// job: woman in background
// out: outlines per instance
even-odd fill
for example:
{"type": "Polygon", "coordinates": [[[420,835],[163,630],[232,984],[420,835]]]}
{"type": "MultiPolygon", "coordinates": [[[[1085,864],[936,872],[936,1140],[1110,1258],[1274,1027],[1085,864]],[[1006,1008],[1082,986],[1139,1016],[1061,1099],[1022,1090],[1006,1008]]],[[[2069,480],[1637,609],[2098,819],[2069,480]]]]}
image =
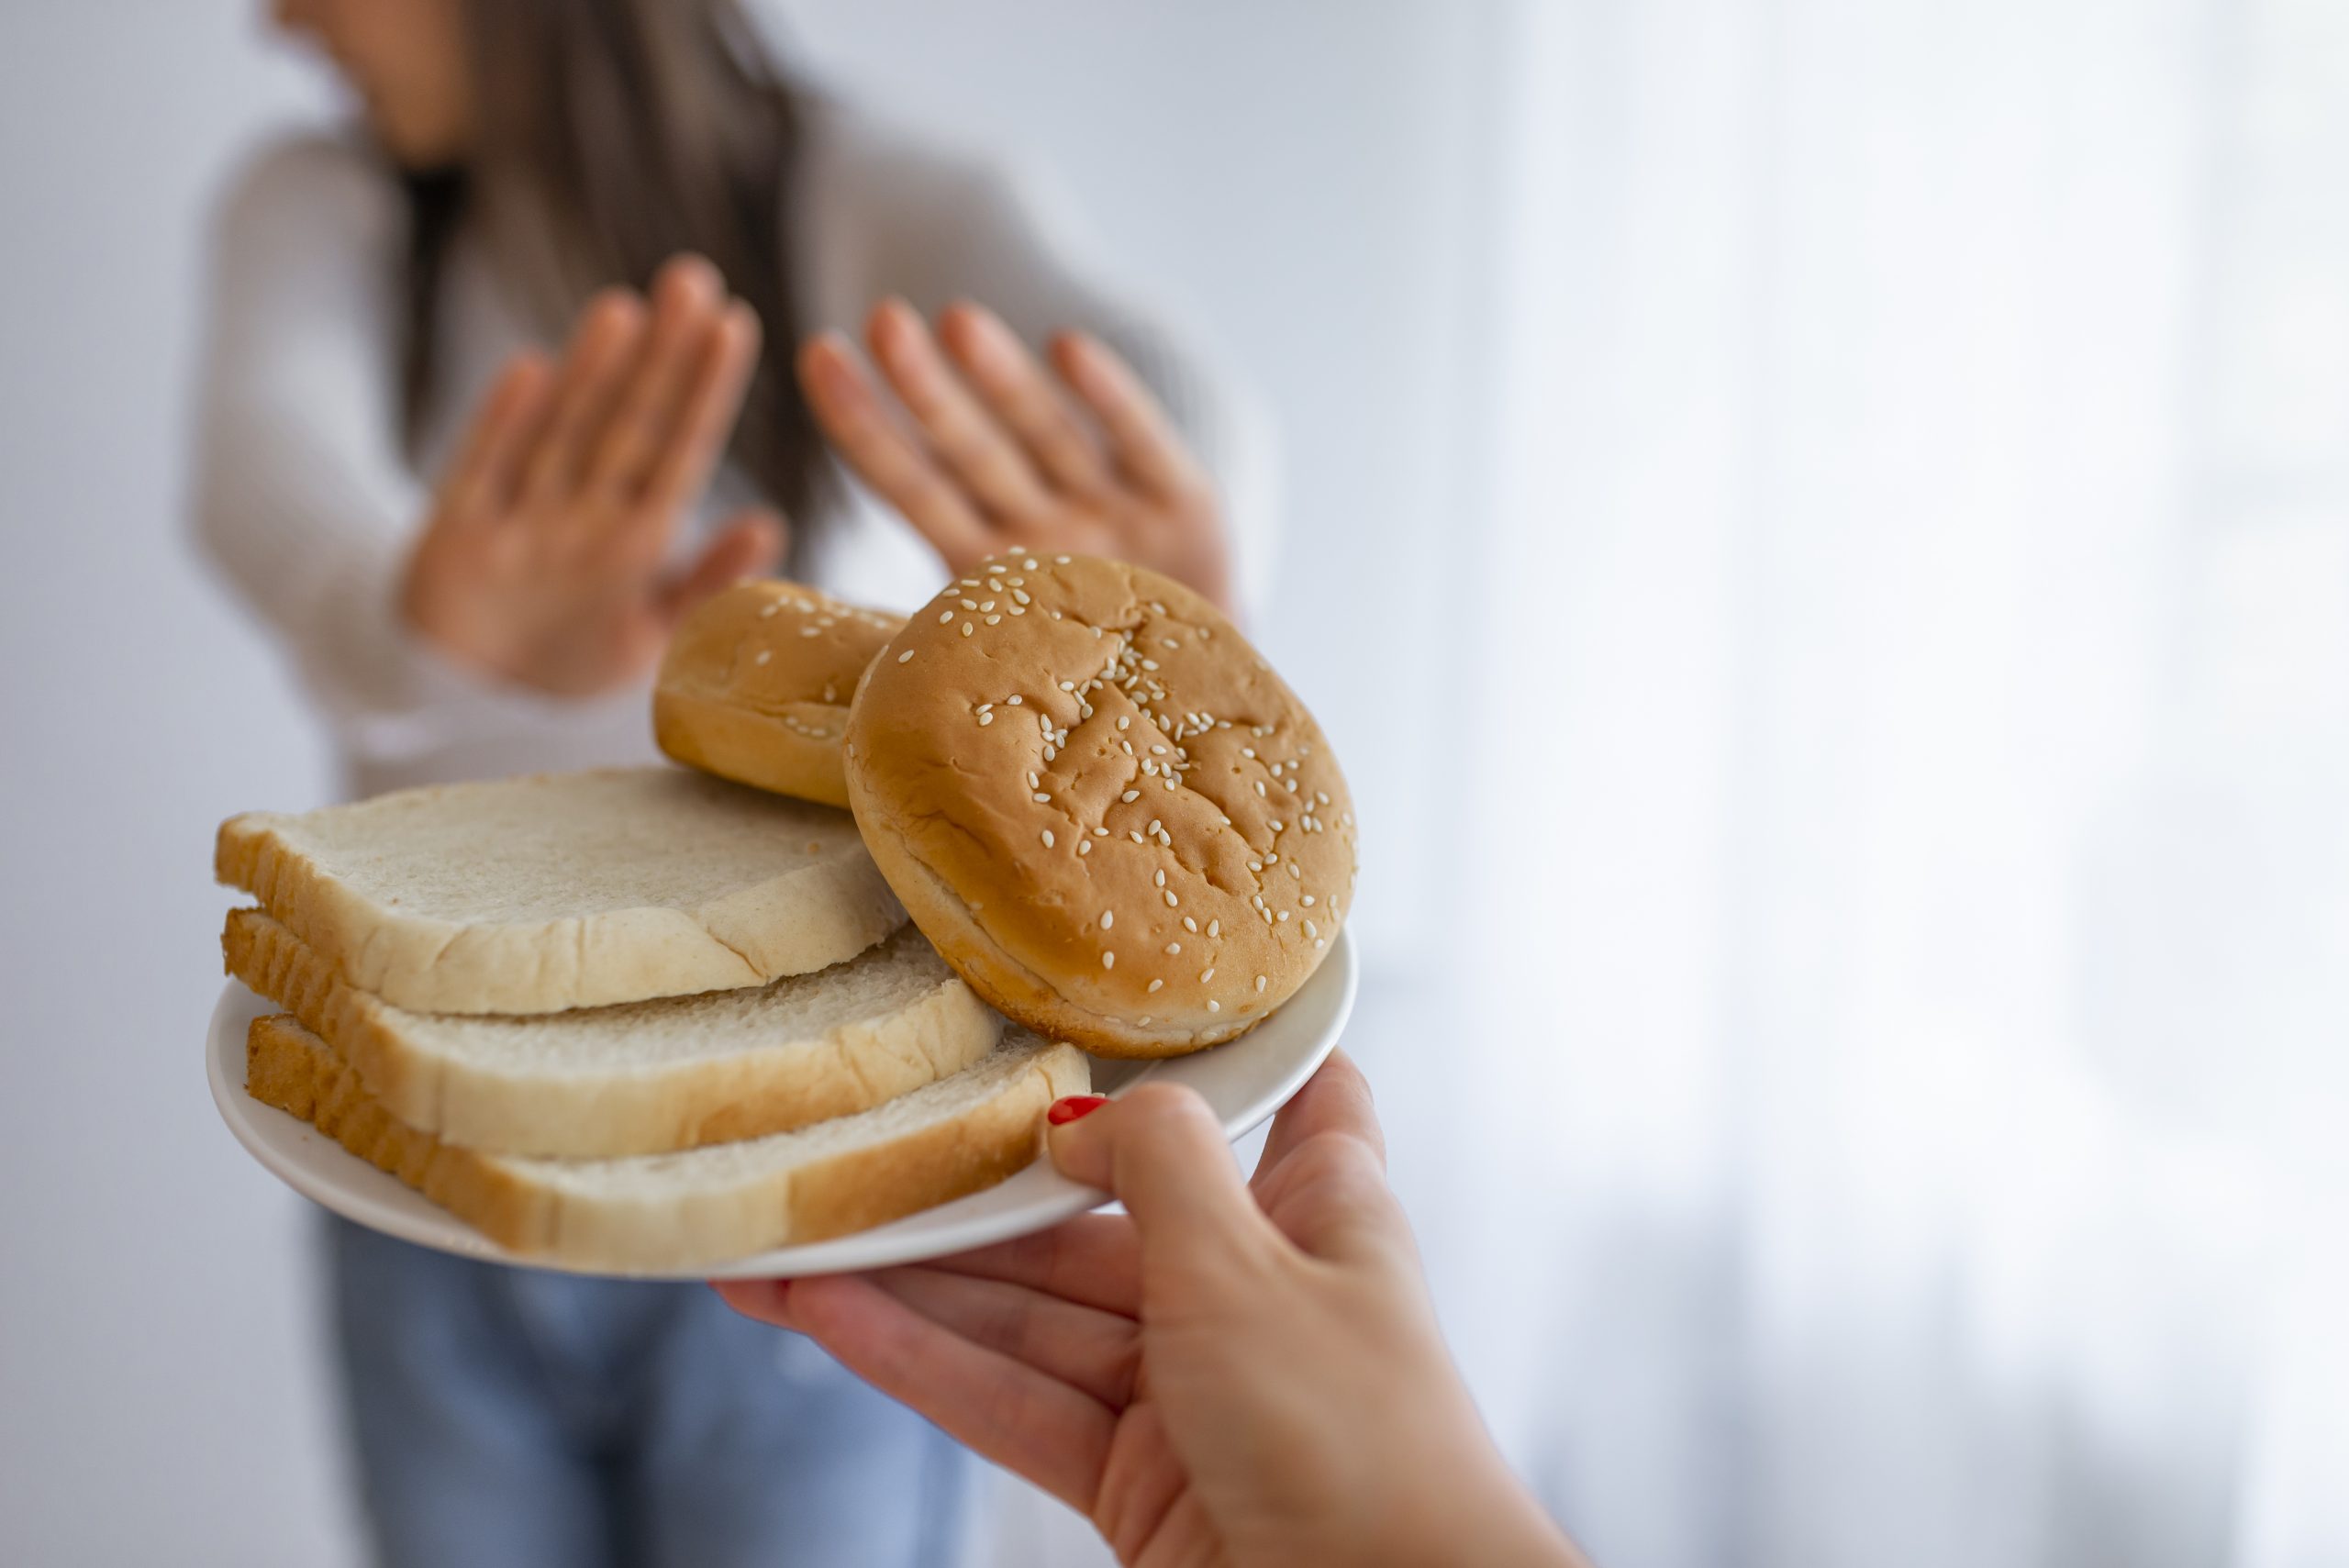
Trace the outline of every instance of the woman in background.
{"type": "MultiPolygon", "coordinates": [[[[906,608],[989,550],[1018,545],[1113,553],[1166,570],[1227,604],[1260,507],[1230,406],[1153,329],[1071,273],[1029,193],[992,169],[922,149],[787,83],[734,0],[278,0],[278,23],[318,46],[363,102],[363,135],[292,139],[264,150],[239,176],[221,209],[198,432],[196,522],[206,552],[286,647],[336,742],[349,791],[651,759],[646,688],[671,626],[702,595],[777,563],[846,597],[906,608]],[[863,325],[870,365],[841,332],[863,325]]],[[[803,1341],[775,1342],[699,1287],[576,1279],[441,1256],[336,1221],[330,1255],[341,1369],[376,1554],[386,1563],[884,1563],[946,1561],[956,1538],[963,1455],[803,1341]]]]}

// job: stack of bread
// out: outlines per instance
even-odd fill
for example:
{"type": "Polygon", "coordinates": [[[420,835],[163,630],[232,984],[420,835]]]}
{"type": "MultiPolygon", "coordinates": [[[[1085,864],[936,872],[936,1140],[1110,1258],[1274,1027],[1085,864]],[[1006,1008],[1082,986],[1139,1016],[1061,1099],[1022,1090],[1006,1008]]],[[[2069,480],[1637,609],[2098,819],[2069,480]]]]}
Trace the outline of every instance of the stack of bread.
{"type": "Polygon", "coordinates": [[[229,973],[286,1011],[252,1023],[247,1088],[397,1176],[518,1254],[613,1272],[687,1268],[872,1226],[996,1182],[1035,1157],[1043,1108],[1090,1082],[1085,1054],[1155,1057],[1209,1046],[1248,1029],[1297,990],[1330,947],[1353,894],[1355,834],[1342,779],[1308,713],[1213,607],[1163,577],[1105,561],[1004,557],[955,583],[909,621],[849,606],[791,583],[745,584],[707,602],[679,629],[655,692],[655,738],[685,768],[615,770],[411,790],[299,816],[246,814],[222,825],[216,872],[259,901],[231,913],[222,940],[229,973]]]}

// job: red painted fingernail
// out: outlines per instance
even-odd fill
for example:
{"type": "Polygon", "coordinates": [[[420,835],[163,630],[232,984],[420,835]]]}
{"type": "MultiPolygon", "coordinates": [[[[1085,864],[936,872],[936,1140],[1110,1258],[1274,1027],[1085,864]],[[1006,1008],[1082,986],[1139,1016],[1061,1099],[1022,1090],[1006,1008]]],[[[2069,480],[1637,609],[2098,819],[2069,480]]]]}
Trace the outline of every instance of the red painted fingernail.
{"type": "Polygon", "coordinates": [[[1095,1095],[1085,1095],[1064,1097],[1053,1103],[1048,1110],[1048,1121],[1052,1125],[1063,1125],[1084,1117],[1108,1102],[1106,1096],[1095,1095]]]}

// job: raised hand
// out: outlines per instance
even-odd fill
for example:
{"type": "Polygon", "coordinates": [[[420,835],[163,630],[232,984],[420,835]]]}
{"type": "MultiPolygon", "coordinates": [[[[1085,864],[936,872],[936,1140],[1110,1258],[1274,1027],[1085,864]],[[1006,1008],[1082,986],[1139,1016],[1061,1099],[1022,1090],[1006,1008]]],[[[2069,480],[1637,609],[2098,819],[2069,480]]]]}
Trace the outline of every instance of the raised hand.
{"type": "Polygon", "coordinates": [[[839,452],[863,480],[907,517],[958,574],[991,554],[1016,548],[1111,556],[1165,572],[1230,610],[1231,554],[1212,485],[1161,408],[1130,368],[1100,341],[1080,333],[1062,333],[1049,344],[1050,372],[994,314],[962,303],[941,313],[935,334],[909,305],[892,299],[873,311],[866,328],[872,358],[908,419],[896,417],[853,346],[840,333],[820,334],[803,346],[797,364],[810,408],[839,452]]]}
{"type": "Polygon", "coordinates": [[[585,307],[559,366],[532,352],[511,361],[475,415],[458,459],[444,477],[402,584],[401,609],[415,630],[457,663],[553,695],[593,695],[636,681],[657,662],[676,617],[707,594],[774,564],[784,543],[784,523],[771,513],[747,512],[731,520],[688,569],[673,576],[662,566],[674,528],[704,488],[731,430],[758,354],[759,325],[748,306],[729,299],[716,269],[696,257],[670,261],[656,279],[650,306],[629,291],[606,291],[585,307]]]}
{"type": "Polygon", "coordinates": [[[866,1275],[721,1284],[738,1311],[810,1335],[854,1372],[970,1446],[1084,1511],[1126,1564],[1458,1563],[1573,1565],[1582,1561],[1519,1486],[1496,1451],[1441,1341],[1406,1222],[1384,1179],[1382,1144],[1363,1077],[1339,1054],[1279,1116],[1252,1184],[1243,1187],[1217,1122],[1195,1094],[1145,1084],[1116,1102],[1064,1101],[1055,1107],[1050,1154],[1067,1175],[1114,1193],[1131,1217],[1091,1216],[1047,1233],[936,1262],[866,1275]]]}

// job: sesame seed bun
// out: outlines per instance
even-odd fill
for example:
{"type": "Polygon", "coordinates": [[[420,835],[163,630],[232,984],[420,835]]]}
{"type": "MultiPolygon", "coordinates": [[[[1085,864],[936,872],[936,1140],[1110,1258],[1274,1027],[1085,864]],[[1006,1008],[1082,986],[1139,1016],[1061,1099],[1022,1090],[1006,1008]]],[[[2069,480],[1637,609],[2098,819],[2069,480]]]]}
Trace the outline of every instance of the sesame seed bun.
{"type": "Polygon", "coordinates": [[[682,619],[662,662],[653,695],[655,741],[665,754],[689,766],[768,791],[839,806],[848,805],[840,756],[850,699],[862,673],[903,621],[896,616],[848,605],[801,584],[778,581],[744,582],[703,602],[682,619]]]}
{"type": "Polygon", "coordinates": [[[871,854],[917,924],[972,988],[1019,1024],[1106,1055],[1152,1057],[1186,1052],[1241,1034],[1294,994],[1326,954],[1353,900],[1357,843],[1347,785],[1314,717],[1232,625],[1202,597],[1159,573],[1101,559],[1013,554],[987,562],[914,614],[871,665],[851,706],[845,762],[849,799],[871,854]]]}

